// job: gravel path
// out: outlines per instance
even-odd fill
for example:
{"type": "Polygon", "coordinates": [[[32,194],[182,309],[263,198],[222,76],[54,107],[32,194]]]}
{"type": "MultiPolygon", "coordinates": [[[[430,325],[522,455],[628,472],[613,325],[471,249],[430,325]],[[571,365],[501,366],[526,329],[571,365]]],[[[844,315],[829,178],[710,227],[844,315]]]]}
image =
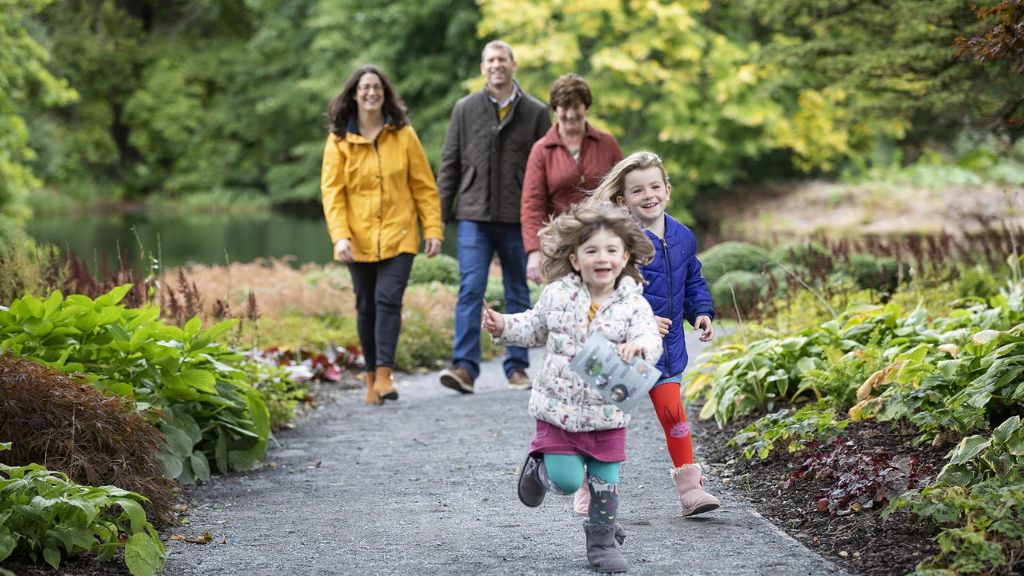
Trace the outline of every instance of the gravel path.
{"type": "MultiPolygon", "coordinates": [[[[486,363],[475,395],[461,396],[437,384],[437,374],[401,375],[397,383],[402,400],[382,406],[362,406],[362,391],[352,391],[303,419],[296,429],[279,432],[263,470],[218,478],[191,491],[190,525],[170,531],[194,539],[209,530],[214,541],[206,545],[169,541],[165,575],[417,574],[589,574],[581,520],[571,512],[571,497],[549,496],[541,507],[530,510],[519,503],[514,484],[533,430],[533,422],[526,412],[528,393],[506,389],[499,362],[486,363]]],[[[661,429],[648,401],[638,407],[629,428],[628,461],[622,469],[622,518],[629,535],[623,548],[633,574],[774,575],[842,574],[830,564],[761,518],[742,498],[727,492],[716,478],[710,478],[710,490],[723,501],[723,508],[695,519],[681,518],[675,498],[661,429]]]]}

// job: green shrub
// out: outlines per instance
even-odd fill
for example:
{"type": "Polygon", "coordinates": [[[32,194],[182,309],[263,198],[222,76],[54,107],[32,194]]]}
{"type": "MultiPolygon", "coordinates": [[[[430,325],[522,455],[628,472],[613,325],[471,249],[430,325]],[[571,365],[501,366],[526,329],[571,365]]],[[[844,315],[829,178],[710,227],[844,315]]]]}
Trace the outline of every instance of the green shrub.
{"type": "MultiPolygon", "coordinates": [[[[89,552],[107,561],[123,546],[126,565],[134,576],[151,576],[162,568],[166,552],[157,532],[147,519],[142,505],[146,500],[143,496],[112,486],[95,487],[78,485],[59,472],[53,472],[37,464],[18,467],[0,464],[0,563],[12,556],[29,557],[36,563],[40,556],[56,570],[64,557],[70,557],[89,552]]],[[[9,450],[11,443],[0,443],[0,451],[9,450]]]]}
{"type": "Polygon", "coordinates": [[[734,315],[737,311],[742,315],[746,315],[755,309],[764,296],[767,289],[767,280],[761,275],[756,273],[736,270],[725,274],[716,280],[711,286],[711,294],[715,305],[727,315],[734,315]]]}
{"type": "Polygon", "coordinates": [[[895,259],[887,257],[877,258],[869,254],[861,253],[850,254],[849,263],[849,273],[859,287],[889,293],[894,292],[898,284],[899,264],[895,259]]]}
{"type": "Polygon", "coordinates": [[[419,253],[414,260],[409,280],[410,284],[428,284],[432,282],[438,282],[451,286],[458,286],[460,281],[458,262],[455,258],[441,253],[431,259],[419,253]]]}
{"type": "Polygon", "coordinates": [[[900,508],[910,506],[916,516],[933,519],[945,528],[936,538],[941,552],[917,564],[916,574],[979,574],[1006,575],[1019,574],[1020,561],[1024,554],[1024,481],[1019,470],[1008,477],[992,478],[970,487],[934,485],[904,493],[883,514],[883,518],[900,508]]]}
{"type": "Polygon", "coordinates": [[[835,410],[821,403],[801,407],[794,412],[787,408],[763,417],[744,428],[728,442],[728,446],[743,447],[743,457],[747,459],[766,459],[775,448],[785,448],[789,454],[803,449],[809,441],[827,441],[838,435],[840,431],[850,424],[850,420],[837,419],[837,414],[835,410]]]}
{"type": "Polygon", "coordinates": [[[253,469],[264,456],[270,431],[269,413],[262,398],[239,367],[244,358],[214,340],[234,327],[236,320],[223,321],[203,332],[198,316],[179,328],[159,321],[160,309],[152,305],[131,309],[118,304],[133,286],[125,284],[94,300],[77,294],[66,297],[55,291],[45,301],[30,295],[14,301],[8,310],[0,310],[0,347],[63,371],[80,373],[88,383],[135,401],[138,410],[154,409],[153,416],[168,442],[161,455],[167,476],[185,483],[209,478],[211,460],[220,471],[253,469]]]}
{"type": "Polygon", "coordinates": [[[770,267],[772,258],[766,250],[755,245],[743,242],[730,241],[718,244],[703,252],[698,257],[702,264],[702,273],[709,285],[713,284],[725,274],[735,271],[741,271],[757,273],[766,267],[770,267]]]}
{"type": "Polygon", "coordinates": [[[156,517],[169,519],[172,500],[172,483],[163,476],[163,465],[158,455],[165,441],[161,432],[123,399],[74,380],[52,369],[6,352],[0,355],[0,438],[13,442],[13,451],[0,453],[0,461],[10,465],[24,465],[35,463],[66,474],[75,482],[87,485],[114,485],[145,495],[151,503],[151,510],[156,517]]]}
{"type": "Polygon", "coordinates": [[[999,293],[999,284],[991,273],[979,267],[973,267],[961,271],[960,277],[956,285],[957,294],[962,298],[980,298],[985,300],[999,293]]]}

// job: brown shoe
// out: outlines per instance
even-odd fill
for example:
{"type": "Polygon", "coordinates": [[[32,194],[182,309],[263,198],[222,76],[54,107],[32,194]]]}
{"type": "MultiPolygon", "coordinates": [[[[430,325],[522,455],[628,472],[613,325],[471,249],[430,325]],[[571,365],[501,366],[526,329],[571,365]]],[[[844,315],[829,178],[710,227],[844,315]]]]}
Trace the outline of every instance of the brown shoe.
{"type": "Polygon", "coordinates": [[[532,387],[532,382],[524,370],[514,370],[508,377],[508,387],[517,390],[530,390],[532,387]]]}
{"type": "Polygon", "coordinates": [[[379,404],[382,402],[374,388],[375,378],[375,372],[363,372],[363,378],[366,383],[366,393],[364,402],[369,405],[374,405],[379,404]]]}
{"type": "Polygon", "coordinates": [[[441,371],[440,376],[440,381],[442,385],[464,394],[470,394],[474,392],[474,380],[471,376],[468,370],[462,367],[455,366],[441,371]]]}

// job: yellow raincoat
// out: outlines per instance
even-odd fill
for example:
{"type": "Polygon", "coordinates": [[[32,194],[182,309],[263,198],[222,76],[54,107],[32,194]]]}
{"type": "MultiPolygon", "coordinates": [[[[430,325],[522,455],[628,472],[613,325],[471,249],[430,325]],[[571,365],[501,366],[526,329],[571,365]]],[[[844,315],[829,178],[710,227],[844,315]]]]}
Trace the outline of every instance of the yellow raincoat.
{"type": "Polygon", "coordinates": [[[332,245],[342,238],[351,239],[354,260],[358,262],[375,262],[391,258],[401,253],[417,254],[420,246],[420,224],[425,238],[443,239],[439,198],[434,177],[419,139],[410,125],[395,129],[389,125],[380,133],[375,144],[360,135],[349,132],[342,138],[330,133],[325,146],[321,178],[322,201],[332,245]]]}

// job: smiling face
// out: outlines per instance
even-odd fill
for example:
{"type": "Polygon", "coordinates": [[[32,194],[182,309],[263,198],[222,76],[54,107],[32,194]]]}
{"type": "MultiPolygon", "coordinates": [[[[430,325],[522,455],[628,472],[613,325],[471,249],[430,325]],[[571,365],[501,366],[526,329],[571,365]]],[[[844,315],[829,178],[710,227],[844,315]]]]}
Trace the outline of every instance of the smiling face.
{"type": "Polygon", "coordinates": [[[626,207],[645,229],[660,220],[665,212],[671,190],[671,185],[666,184],[662,171],[657,165],[645,169],[635,170],[625,175],[623,195],[616,198],[619,204],[626,207]]]}
{"type": "Polygon", "coordinates": [[[499,46],[487,46],[482,54],[481,73],[486,77],[488,85],[493,89],[500,91],[511,85],[514,79],[517,65],[508,51],[499,46]]]}
{"type": "Polygon", "coordinates": [[[588,239],[577,247],[576,251],[569,255],[570,262],[574,270],[580,273],[582,279],[592,295],[605,295],[614,290],[616,281],[629,260],[629,253],[624,249],[623,239],[606,229],[601,228],[588,239]]]}
{"type": "Polygon", "coordinates": [[[365,73],[359,80],[357,84],[356,95],[356,101],[357,107],[360,112],[378,112],[382,109],[385,99],[385,95],[382,81],[378,75],[374,73],[365,73]]]}
{"type": "Polygon", "coordinates": [[[555,112],[558,123],[563,132],[573,134],[578,134],[584,131],[586,119],[586,106],[581,102],[574,102],[576,103],[566,105],[560,104],[556,106],[555,112]]]}

